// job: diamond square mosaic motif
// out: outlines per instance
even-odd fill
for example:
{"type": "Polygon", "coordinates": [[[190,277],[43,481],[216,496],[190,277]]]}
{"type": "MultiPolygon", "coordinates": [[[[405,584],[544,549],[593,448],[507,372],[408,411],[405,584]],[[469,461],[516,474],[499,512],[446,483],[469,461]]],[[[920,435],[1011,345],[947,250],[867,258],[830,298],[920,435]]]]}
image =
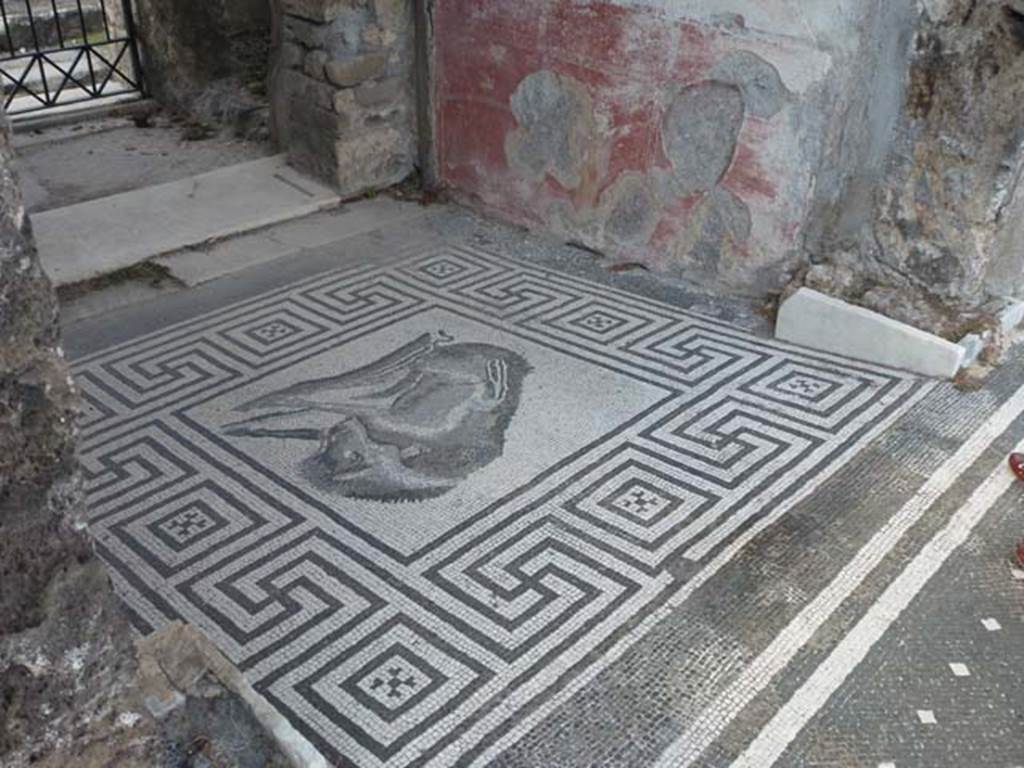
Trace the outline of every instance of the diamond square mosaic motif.
{"type": "Polygon", "coordinates": [[[286,322],[279,320],[275,320],[270,322],[245,331],[246,334],[257,341],[267,345],[286,339],[298,332],[298,328],[286,322]]]}
{"type": "Polygon", "coordinates": [[[438,260],[424,267],[423,270],[426,274],[439,280],[443,280],[459,274],[466,269],[453,261],[445,260],[438,260]]]}
{"type": "Polygon", "coordinates": [[[435,286],[444,286],[449,287],[456,283],[460,283],[469,277],[479,275],[481,270],[478,265],[464,259],[452,258],[447,254],[440,254],[433,257],[424,259],[409,267],[408,272],[413,279],[435,286]]]}
{"type": "Polygon", "coordinates": [[[793,374],[775,384],[775,388],[782,392],[788,393],[811,400],[817,399],[834,389],[836,385],[832,382],[814,377],[797,374],[793,374]]]}
{"type": "Polygon", "coordinates": [[[166,543],[173,547],[183,548],[226,524],[223,518],[219,517],[208,505],[201,502],[195,502],[179,511],[174,511],[162,520],[150,525],[150,529],[154,534],[163,538],[166,543]]]}
{"type": "Polygon", "coordinates": [[[610,341],[620,339],[625,335],[648,327],[651,323],[650,318],[637,314],[629,309],[603,302],[590,300],[578,302],[567,312],[555,313],[550,318],[545,318],[541,321],[551,328],[568,332],[568,336],[576,336],[599,341],[610,341]]]}
{"type": "Polygon", "coordinates": [[[665,511],[670,507],[677,508],[680,503],[678,499],[660,491],[656,488],[641,481],[634,481],[622,488],[614,497],[605,500],[605,504],[614,509],[620,510],[629,516],[645,520],[649,520],[665,511]]]}
{"type": "Polygon", "coordinates": [[[403,646],[395,645],[384,655],[368,662],[365,675],[360,678],[350,678],[345,684],[347,690],[386,719],[392,719],[415,705],[443,682],[444,678],[424,661],[413,656],[403,646]]]}
{"type": "Polygon", "coordinates": [[[661,609],[706,569],[716,568],[789,509],[788,502],[833,475],[915,401],[916,381],[902,374],[778,344],[668,305],[470,248],[442,246],[314,277],[82,359],[75,369],[88,406],[82,449],[92,534],[142,632],[180,618],[198,625],[238,664],[252,684],[334,766],[487,765],[593,677],[607,647],[628,647],[650,629],[636,618],[661,609]]]}
{"type": "Polygon", "coordinates": [[[580,318],[572,320],[572,323],[577,326],[588,330],[598,334],[603,334],[608,333],[625,324],[625,320],[600,311],[594,311],[580,318]]]}

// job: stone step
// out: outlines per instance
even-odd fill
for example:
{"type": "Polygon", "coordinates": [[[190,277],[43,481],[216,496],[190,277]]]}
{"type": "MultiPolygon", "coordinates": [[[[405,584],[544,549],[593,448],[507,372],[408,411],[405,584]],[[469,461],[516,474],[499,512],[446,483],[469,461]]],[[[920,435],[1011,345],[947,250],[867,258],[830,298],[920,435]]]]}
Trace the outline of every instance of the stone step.
{"type": "Polygon", "coordinates": [[[864,308],[855,306],[807,288],[801,288],[781,305],[777,319],[776,338],[814,349],[938,378],[954,377],[962,366],[965,350],[959,345],[864,308]]]}
{"type": "Polygon", "coordinates": [[[46,271],[58,286],[87,280],[175,251],[286,221],[338,205],[341,199],[333,190],[287,166],[283,154],[230,166],[184,179],[42,212],[32,217],[40,258],[46,271]]]}

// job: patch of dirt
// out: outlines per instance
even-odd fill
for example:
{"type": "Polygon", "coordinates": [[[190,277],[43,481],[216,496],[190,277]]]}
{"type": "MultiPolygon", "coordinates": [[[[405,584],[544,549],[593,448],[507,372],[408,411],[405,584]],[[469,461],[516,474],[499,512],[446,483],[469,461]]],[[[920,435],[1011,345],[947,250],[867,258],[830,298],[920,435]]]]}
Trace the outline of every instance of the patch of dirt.
{"type": "Polygon", "coordinates": [[[62,303],[66,303],[82,297],[87,294],[129,282],[138,282],[147,283],[153,287],[161,287],[169,283],[179,287],[183,285],[172,273],[170,269],[163,265],[147,261],[90,279],[61,286],[57,289],[58,300],[62,303]]]}

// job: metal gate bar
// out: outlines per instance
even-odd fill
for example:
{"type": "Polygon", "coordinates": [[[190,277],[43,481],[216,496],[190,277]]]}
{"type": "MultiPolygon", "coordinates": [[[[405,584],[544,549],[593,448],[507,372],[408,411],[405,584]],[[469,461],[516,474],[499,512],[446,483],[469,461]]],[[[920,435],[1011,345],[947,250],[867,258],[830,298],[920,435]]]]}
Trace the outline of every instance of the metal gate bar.
{"type": "Polygon", "coordinates": [[[134,22],[130,0],[0,0],[0,21],[5,29],[0,41],[0,89],[7,112],[13,116],[92,100],[129,94],[143,96],[145,89],[139,55],[134,33],[134,22]]]}

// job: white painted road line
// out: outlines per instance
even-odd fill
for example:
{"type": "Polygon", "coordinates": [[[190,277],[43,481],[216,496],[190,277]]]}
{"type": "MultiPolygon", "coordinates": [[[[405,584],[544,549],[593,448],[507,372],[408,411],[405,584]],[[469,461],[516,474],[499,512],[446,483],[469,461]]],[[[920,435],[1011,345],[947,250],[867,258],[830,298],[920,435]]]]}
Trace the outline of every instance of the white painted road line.
{"type": "MultiPolygon", "coordinates": [[[[966,542],[972,531],[992,506],[1016,481],[1014,475],[1001,463],[949,522],[914,558],[811,676],[773,717],[732,768],[770,768],[810,720],[827,702],[940,568],[953,552],[966,542]]],[[[923,724],[935,724],[933,712],[918,712],[923,724]]]]}
{"type": "Polygon", "coordinates": [[[968,666],[962,663],[950,663],[949,666],[954,676],[959,677],[970,677],[970,672],[968,666]]]}
{"type": "Polygon", "coordinates": [[[1000,624],[995,618],[987,618],[981,621],[986,630],[991,632],[998,631],[1002,628],[1000,624]]]}
{"type": "MultiPolygon", "coordinates": [[[[685,768],[695,763],[731,722],[790,662],[834,612],[864,581],[927,511],[1016,419],[1024,410],[1024,386],[988,418],[971,436],[924,484],[845,566],[826,588],[810,601],[754,661],[744,669],[664,752],[655,768],[685,768]]],[[[1000,465],[998,476],[1013,476],[1000,465]]]]}

